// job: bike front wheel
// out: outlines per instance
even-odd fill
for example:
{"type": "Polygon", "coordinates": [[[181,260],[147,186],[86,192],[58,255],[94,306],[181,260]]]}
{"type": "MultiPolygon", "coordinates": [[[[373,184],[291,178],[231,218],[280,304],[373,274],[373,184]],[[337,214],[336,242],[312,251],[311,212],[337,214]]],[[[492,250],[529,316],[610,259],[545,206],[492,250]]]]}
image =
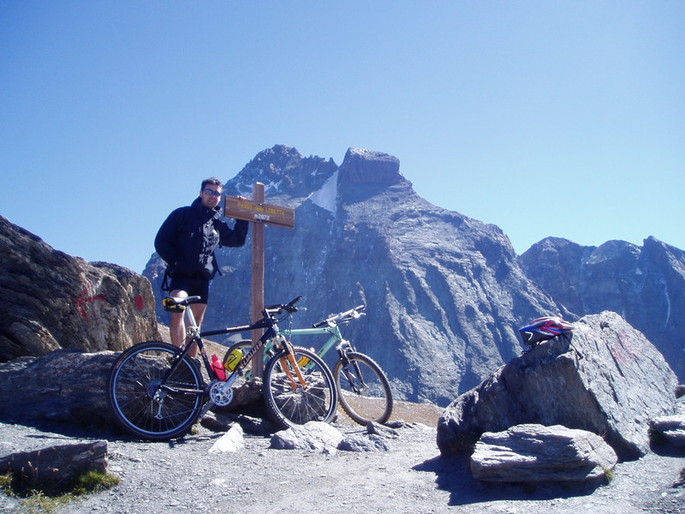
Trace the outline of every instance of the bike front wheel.
{"type": "Polygon", "coordinates": [[[380,367],[373,359],[362,353],[350,352],[336,363],[333,373],[335,382],[339,392],[339,403],[351,419],[364,426],[370,422],[386,423],[391,415],[393,407],[393,400],[388,379],[380,367]]]}
{"type": "Polygon", "coordinates": [[[167,440],[181,436],[188,432],[198,417],[205,401],[204,384],[200,369],[186,356],[180,358],[181,350],[175,346],[161,342],[143,342],[124,351],[114,364],[111,371],[108,387],[108,399],[115,417],[123,428],[134,435],[149,440],[167,440]]]}
{"type": "Polygon", "coordinates": [[[283,349],[269,360],[264,370],[263,391],[266,405],[272,419],[286,428],[291,426],[302,425],[310,421],[330,422],[336,414],[338,397],[334,380],[330,370],[323,360],[311,351],[295,347],[292,354],[283,349]]]}

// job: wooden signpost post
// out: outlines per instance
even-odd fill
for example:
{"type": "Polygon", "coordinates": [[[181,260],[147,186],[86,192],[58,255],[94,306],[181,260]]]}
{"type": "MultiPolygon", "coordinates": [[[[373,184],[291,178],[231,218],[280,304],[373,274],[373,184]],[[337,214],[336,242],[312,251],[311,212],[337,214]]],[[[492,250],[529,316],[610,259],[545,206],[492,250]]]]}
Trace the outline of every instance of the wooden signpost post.
{"type": "MultiPolygon", "coordinates": [[[[294,228],[294,209],[265,203],[265,191],[263,183],[258,182],[253,185],[253,200],[236,197],[226,197],[225,208],[225,216],[253,222],[252,271],[252,292],[251,313],[253,323],[261,318],[261,312],[264,306],[264,264],[265,260],[264,251],[264,225],[268,224],[290,228],[294,228]]],[[[263,355],[261,351],[252,360],[253,375],[261,377],[263,374],[263,355]]],[[[252,341],[253,347],[261,336],[263,331],[252,331],[252,341]]]]}

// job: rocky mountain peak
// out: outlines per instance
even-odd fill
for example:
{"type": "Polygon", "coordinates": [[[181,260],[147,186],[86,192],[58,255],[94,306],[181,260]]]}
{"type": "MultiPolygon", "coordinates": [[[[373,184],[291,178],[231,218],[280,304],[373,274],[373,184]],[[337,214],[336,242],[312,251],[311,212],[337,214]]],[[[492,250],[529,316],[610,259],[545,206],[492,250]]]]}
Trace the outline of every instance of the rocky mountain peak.
{"type": "Polygon", "coordinates": [[[226,183],[225,187],[228,194],[237,195],[251,196],[254,183],[259,182],[264,183],[267,196],[272,198],[281,198],[285,196],[300,199],[309,195],[312,191],[321,188],[332,174],[337,170],[337,166],[332,159],[326,160],[316,156],[304,157],[297,149],[281,145],[275,145],[274,147],[261,151],[232,179],[226,183]]]}
{"type": "Polygon", "coordinates": [[[641,248],[629,242],[618,240],[611,240],[602,244],[593,251],[590,257],[589,262],[593,264],[597,264],[603,262],[613,262],[617,260],[623,261],[627,265],[634,263],[638,260],[641,252],[641,248]]]}
{"type": "Polygon", "coordinates": [[[685,280],[685,252],[675,247],[665,243],[652,236],[650,236],[643,241],[642,253],[646,258],[648,257],[658,263],[666,269],[669,269],[674,275],[679,276],[681,280],[685,280]]]}
{"type": "Polygon", "coordinates": [[[340,167],[340,182],[353,186],[366,184],[387,185],[385,186],[396,184],[406,180],[401,174],[399,170],[400,164],[397,158],[388,154],[364,149],[349,148],[340,167]]]}

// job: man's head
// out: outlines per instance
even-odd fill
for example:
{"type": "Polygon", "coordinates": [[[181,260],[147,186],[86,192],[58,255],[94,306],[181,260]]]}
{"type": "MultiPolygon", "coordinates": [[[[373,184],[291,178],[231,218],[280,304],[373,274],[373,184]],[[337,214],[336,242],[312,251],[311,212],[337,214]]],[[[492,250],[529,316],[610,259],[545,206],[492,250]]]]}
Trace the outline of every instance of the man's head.
{"type": "Polygon", "coordinates": [[[199,195],[202,203],[206,207],[212,209],[218,205],[221,199],[222,187],[221,181],[216,178],[212,177],[202,181],[199,195]]]}

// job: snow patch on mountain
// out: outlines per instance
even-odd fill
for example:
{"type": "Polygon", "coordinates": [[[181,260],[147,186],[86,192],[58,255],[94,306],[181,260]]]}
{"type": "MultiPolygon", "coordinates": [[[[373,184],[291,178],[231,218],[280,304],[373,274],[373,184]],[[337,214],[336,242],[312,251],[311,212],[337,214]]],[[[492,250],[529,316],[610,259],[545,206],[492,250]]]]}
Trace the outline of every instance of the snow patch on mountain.
{"type": "Polygon", "coordinates": [[[337,206],[338,186],[337,188],[338,180],[338,171],[335,171],[328,179],[321,188],[310,195],[309,198],[314,204],[335,214],[337,206]]]}

